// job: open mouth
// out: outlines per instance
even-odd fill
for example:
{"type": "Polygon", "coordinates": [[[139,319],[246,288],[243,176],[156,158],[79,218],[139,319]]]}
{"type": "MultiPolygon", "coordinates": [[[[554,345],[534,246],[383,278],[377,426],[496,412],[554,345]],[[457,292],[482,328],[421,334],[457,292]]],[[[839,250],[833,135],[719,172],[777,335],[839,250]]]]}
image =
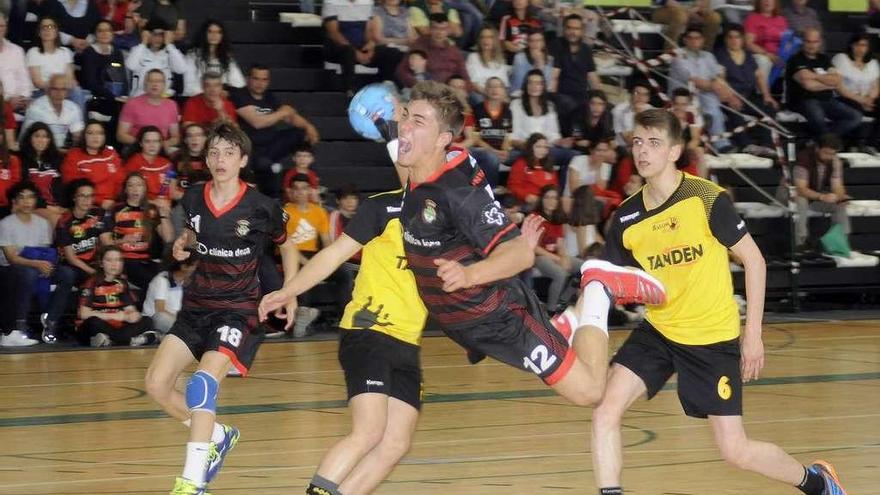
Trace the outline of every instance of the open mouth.
{"type": "Polygon", "coordinates": [[[398,146],[398,151],[400,154],[404,154],[408,153],[412,151],[412,143],[408,141],[401,139],[400,138],[398,142],[399,148],[398,146]]]}

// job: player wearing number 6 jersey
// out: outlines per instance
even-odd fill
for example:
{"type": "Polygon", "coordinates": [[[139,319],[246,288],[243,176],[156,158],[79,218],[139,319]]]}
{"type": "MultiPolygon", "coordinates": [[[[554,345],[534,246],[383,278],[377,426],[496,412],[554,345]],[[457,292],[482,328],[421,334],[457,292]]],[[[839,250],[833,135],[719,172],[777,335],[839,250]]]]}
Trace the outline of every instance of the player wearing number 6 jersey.
{"type": "Polygon", "coordinates": [[[247,136],[237,128],[221,123],[208,138],[207,164],[212,177],[210,182],[190,188],[180,202],[186,215],[187,226],[173,245],[173,256],[180,261],[196,255],[198,264],[184,292],[182,308],[168,335],[162,342],[146,374],[146,390],[168,414],[190,427],[185,464],[182,476],[177,478],[171,495],[196,495],[206,493],[206,486],[218,472],[227,454],[238,442],[238,429],[215,422],[217,399],[220,383],[233,365],[245,377],[263,338],[257,315],[260,287],[257,276],[261,255],[271,243],[279,246],[286,278],[292,278],[296,274],[298,253],[294,244],[286,236],[286,217],[280,205],[247,185],[238,176],[246,165],[251,146],[247,136]],[[175,389],[176,380],[193,360],[198,361],[198,368],[189,379],[184,394],[175,389]]]}

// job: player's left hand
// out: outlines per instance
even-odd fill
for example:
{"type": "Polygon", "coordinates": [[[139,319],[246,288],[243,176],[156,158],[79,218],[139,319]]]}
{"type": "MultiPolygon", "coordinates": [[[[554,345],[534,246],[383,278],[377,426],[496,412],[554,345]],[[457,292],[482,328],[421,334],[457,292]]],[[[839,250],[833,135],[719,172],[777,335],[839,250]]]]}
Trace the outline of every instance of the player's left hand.
{"type": "Polygon", "coordinates": [[[523,236],[526,240],[531,250],[534,250],[538,244],[544,232],[545,226],[544,228],[545,221],[542,217],[536,214],[531,214],[525,218],[520,229],[523,236]]]}
{"type": "Polygon", "coordinates": [[[466,267],[458,262],[440,258],[433,261],[438,268],[437,275],[443,282],[443,290],[446,292],[453,292],[457,290],[469,288],[474,285],[470,279],[466,267]]]}
{"type": "Polygon", "coordinates": [[[286,321],[285,330],[287,330],[293,325],[297,306],[297,298],[286,293],[283,290],[278,290],[265,295],[261,300],[258,309],[259,321],[266,321],[271,313],[278,318],[286,321]]]}
{"type": "Polygon", "coordinates": [[[741,342],[741,370],[742,380],[744,383],[753,380],[757,380],[764,365],[764,346],[760,334],[754,335],[750,335],[748,332],[743,335],[741,342]]]}

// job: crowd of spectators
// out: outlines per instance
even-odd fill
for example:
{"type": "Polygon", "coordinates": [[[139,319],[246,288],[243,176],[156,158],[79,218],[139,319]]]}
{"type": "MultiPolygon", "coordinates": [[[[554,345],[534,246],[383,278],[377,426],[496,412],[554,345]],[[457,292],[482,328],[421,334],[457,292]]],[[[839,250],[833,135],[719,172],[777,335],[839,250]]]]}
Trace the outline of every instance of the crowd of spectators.
{"type": "MultiPolygon", "coordinates": [[[[223,121],[239,125],[254,142],[247,179],[254,187],[285,202],[289,232],[299,245],[303,261],[336,238],[357,209],[358,191],[346,187],[329,207],[315,167],[313,146],[322,139],[313,123],[270,90],[272,70],[252,60],[238,60],[223,22],[208,19],[195,26],[174,0],[45,0],[25,3],[38,20],[27,25],[21,12],[0,15],[0,91],[3,102],[0,141],[0,267],[5,295],[0,346],[53,342],[66,332],[88,345],[147,344],[157,340],[171,327],[191,265],[165,263],[169,244],[186,223],[177,202],[188,188],[209,180],[205,158],[206,137],[212,125],[223,121]],[[74,333],[64,316],[75,306],[74,333]]],[[[496,0],[487,4],[465,0],[325,0],[321,9],[324,59],[340,65],[344,89],[351,95],[357,88],[356,65],[371,66],[404,96],[417,81],[438,80],[454,86],[467,110],[464,127],[455,144],[469,149],[511,215],[535,211],[546,219],[545,235],[537,249],[536,273],[550,280],[545,302],[552,307],[563,302],[565,285],[583,259],[595,255],[605,220],[618,204],[642,185],[629,152],[635,113],[664,104],[682,121],[686,143],[678,167],[707,178],[706,153],[736,151],[771,157],[775,152],[769,131],[761,125],[725,138],[720,135],[752,120],[787,108],[802,114],[814,144],[801,154],[793,180],[800,209],[827,212],[848,231],[838,150],[849,147],[876,154],[880,70],[868,34],[854,33],[845,53],[826,54],[819,15],[802,0],[754,0],[750,14],[741,9],[717,10],[711,0],[657,2],[652,18],[663,24],[673,55],[665,88],[638,76],[631,79],[622,98],[610,97],[599,78],[593,47],[602,24],[595,11],[534,0],[496,0]]],[[[356,269],[356,257],[332,276],[337,311],[346,305],[356,269]]],[[[302,334],[319,314],[306,295],[301,304],[296,334],[302,334]]],[[[269,268],[262,277],[268,288],[280,280],[269,268]]],[[[806,224],[798,224],[798,243],[807,238],[806,224]]]]}

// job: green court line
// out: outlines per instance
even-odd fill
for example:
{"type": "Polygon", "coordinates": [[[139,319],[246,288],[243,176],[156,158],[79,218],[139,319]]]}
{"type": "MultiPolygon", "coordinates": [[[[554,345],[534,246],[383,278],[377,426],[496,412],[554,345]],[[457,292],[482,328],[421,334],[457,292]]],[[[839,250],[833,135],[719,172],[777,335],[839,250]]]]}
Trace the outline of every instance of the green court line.
{"type": "MultiPolygon", "coordinates": [[[[0,418],[0,428],[57,425],[109,421],[155,419],[167,417],[165,413],[157,409],[149,410],[124,411],[108,413],[90,413],[38,416],[0,418]]],[[[320,401],[292,402],[222,406],[218,408],[218,413],[222,415],[250,414],[302,410],[329,409],[338,409],[347,407],[347,400],[326,400],[320,401]]],[[[424,400],[426,404],[436,403],[515,399],[522,398],[551,397],[556,395],[552,389],[546,389],[463,393],[453,394],[427,394],[424,400]]],[[[880,372],[816,375],[765,378],[746,384],[746,386],[760,386],[874,380],[880,379],[880,372]]],[[[667,384],[663,390],[671,390],[675,388],[675,384],[667,384]]]]}

